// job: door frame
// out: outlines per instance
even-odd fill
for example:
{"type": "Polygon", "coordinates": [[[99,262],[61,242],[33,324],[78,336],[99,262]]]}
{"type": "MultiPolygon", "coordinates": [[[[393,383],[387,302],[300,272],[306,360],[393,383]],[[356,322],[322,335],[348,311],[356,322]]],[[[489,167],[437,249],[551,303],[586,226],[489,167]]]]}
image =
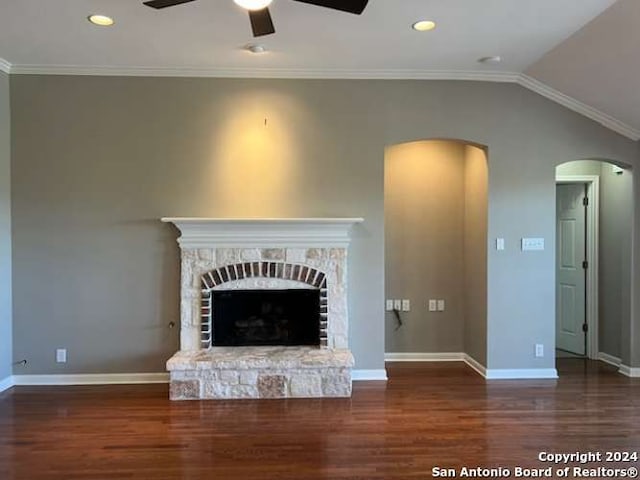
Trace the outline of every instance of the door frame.
{"type": "Polygon", "coordinates": [[[586,277],[586,292],[587,296],[586,309],[586,319],[588,330],[586,337],[586,358],[597,360],[599,356],[598,336],[599,328],[598,308],[599,286],[598,276],[599,264],[599,229],[600,177],[596,175],[557,175],[555,184],[587,184],[587,195],[589,200],[586,223],[587,258],[588,266],[586,277]]]}

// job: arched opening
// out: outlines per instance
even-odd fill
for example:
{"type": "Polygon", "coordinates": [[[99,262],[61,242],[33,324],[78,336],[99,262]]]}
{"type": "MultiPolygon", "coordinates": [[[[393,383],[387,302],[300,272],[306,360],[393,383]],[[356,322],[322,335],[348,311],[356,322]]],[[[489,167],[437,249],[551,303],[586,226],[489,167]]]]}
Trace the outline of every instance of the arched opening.
{"type": "Polygon", "coordinates": [[[631,169],[604,159],[590,159],[563,163],[556,168],[556,357],[566,359],[583,359],[600,360],[618,367],[622,362],[623,352],[630,349],[631,300],[633,213],[633,178],[631,169]]]}
{"type": "Polygon", "coordinates": [[[385,152],[385,260],[386,306],[385,347],[387,360],[466,360],[481,370],[487,363],[487,249],[488,169],[486,148],[470,142],[454,140],[425,140],[389,146],[385,152]]]}

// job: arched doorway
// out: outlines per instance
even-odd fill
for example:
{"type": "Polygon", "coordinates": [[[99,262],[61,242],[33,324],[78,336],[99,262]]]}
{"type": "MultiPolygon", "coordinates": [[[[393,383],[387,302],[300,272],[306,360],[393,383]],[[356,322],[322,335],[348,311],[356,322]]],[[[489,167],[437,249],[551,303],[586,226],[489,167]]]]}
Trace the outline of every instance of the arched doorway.
{"type": "Polygon", "coordinates": [[[631,169],[604,159],[565,162],[556,168],[556,355],[560,358],[585,358],[603,361],[617,366],[621,365],[625,341],[630,343],[632,258],[631,251],[633,228],[633,179],[631,169]]]}

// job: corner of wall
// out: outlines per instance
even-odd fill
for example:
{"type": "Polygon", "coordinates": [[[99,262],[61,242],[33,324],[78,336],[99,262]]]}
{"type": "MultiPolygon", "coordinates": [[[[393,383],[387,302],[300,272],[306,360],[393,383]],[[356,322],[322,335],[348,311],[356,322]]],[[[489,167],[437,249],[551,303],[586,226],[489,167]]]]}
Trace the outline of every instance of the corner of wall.
{"type": "Polygon", "coordinates": [[[11,384],[13,349],[12,342],[12,289],[11,234],[11,138],[10,89],[9,75],[0,71],[0,385],[5,386],[11,384]]]}

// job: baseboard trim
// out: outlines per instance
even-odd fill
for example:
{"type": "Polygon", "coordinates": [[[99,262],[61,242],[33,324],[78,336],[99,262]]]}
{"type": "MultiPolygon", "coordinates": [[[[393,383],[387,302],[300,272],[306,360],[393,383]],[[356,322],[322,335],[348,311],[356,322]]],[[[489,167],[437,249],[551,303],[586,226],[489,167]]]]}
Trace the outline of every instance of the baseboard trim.
{"type": "Polygon", "coordinates": [[[352,381],[387,381],[388,379],[386,369],[376,369],[374,370],[352,370],[352,381]]]}
{"type": "Polygon", "coordinates": [[[635,367],[631,367],[623,364],[620,364],[619,369],[619,373],[628,377],[635,378],[640,377],[640,368],[635,367]]]}
{"type": "MultiPolygon", "coordinates": [[[[137,374],[84,374],[40,375],[16,375],[0,381],[0,392],[14,386],[53,386],[76,385],[98,385],[121,384],[148,384],[169,383],[169,373],[139,373],[137,374]]],[[[352,377],[353,381],[387,381],[387,374],[385,369],[377,370],[352,370],[352,377]]]]}
{"type": "Polygon", "coordinates": [[[0,381],[0,393],[13,387],[14,385],[14,378],[13,376],[9,376],[4,379],[0,381]]]}
{"type": "Polygon", "coordinates": [[[15,386],[61,385],[92,385],[125,384],[136,384],[169,383],[169,373],[126,373],[124,374],[64,374],[42,375],[16,375],[12,378],[15,386]]]}
{"type": "Polygon", "coordinates": [[[463,361],[465,358],[465,354],[460,352],[450,352],[428,353],[421,353],[417,352],[415,353],[385,353],[385,361],[394,362],[438,362],[459,361],[463,361]]]}
{"type": "Polygon", "coordinates": [[[620,358],[613,356],[603,352],[599,352],[597,358],[598,360],[616,367],[620,367],[622,362],[620,358]]]}
{"type": "Polygon", "coordinates": [[[471,368],[483,377],[487,379],[487,371],[486,367],[479,362],[468,354],[464,354],[464,360],[465,364],[471,368]]]}
{"type": "Polygon", "coordinates": [[[548,368],[546,369],[486,369],[485,379],[489,380],[513,380],[536,379],[558,379],[558,374],[556,368],[548,368]]]}

